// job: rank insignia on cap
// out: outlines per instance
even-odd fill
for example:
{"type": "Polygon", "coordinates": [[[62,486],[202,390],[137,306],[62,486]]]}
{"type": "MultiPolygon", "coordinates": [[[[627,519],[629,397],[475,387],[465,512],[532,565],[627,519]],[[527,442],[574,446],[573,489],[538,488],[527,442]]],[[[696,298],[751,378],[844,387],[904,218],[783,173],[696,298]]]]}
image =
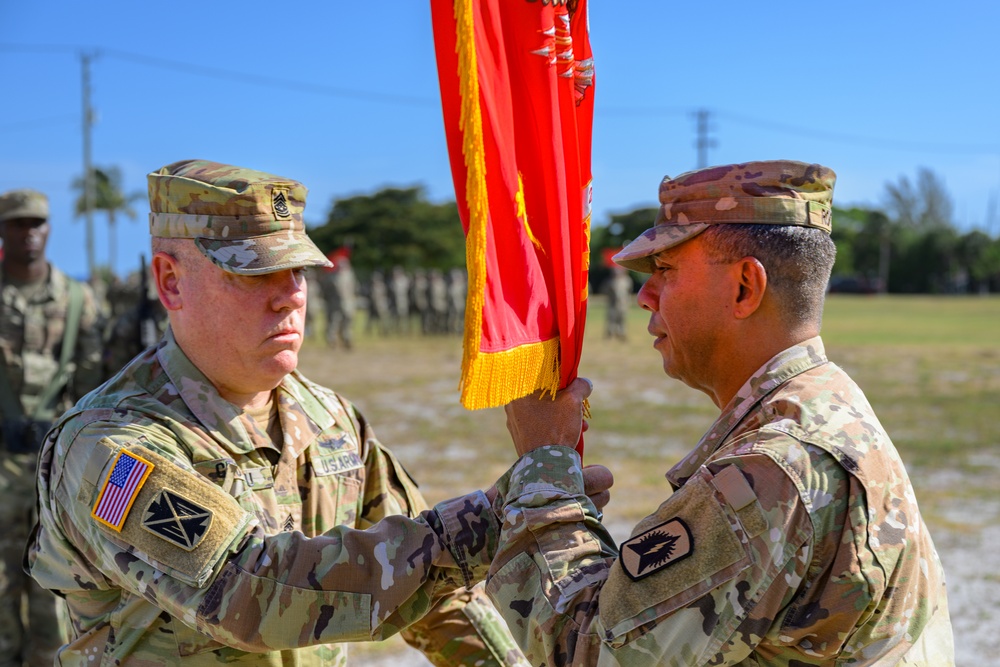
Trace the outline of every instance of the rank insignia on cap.
{"type": "Polygon", "coordinates": [[[123,449],[117,456],[110,472],[90,514],[100,522],[120,532],[131,507],[154,465],[123,449]]]}
{"type": "Polygon", "coordinates": [[[288,205],[287,198],[284,190],[275,188],[273,191],[272,200],[273,211],[276,217],[280,219],[287,218],[291,215],[288,205]]]}
{"type": "Polygon", "coordinates": [[[212,512],[166,489],[162,489],[146,509],[142,521],[142,528],[187,551],[191,551],[201,542],[212,522],[212,512]]]}
{"type": "Polygon", "coordinates": [[[674,518],[624,542],[621,546],[619,559],[626,574],[633,580],[638,580],[685,558],[693,553],[693,538],[687,525],[679,518],[674,518]]]}

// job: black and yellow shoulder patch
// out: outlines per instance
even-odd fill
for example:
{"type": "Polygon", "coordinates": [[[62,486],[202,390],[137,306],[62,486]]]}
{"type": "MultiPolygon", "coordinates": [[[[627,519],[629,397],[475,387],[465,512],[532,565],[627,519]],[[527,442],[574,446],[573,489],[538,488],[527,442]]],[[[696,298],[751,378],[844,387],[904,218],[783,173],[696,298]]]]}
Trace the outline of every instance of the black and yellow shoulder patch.
{"type": "Polygon", "coordinates": [[[142,528],[187,551],[191,551],[201,542],[212,523],[213,512],[205,508],[169,489],[163,488],[159,492],[147,506],[142,519],[142,528]]]}
{"type": "Polygon", "coordinates": [[[682,519],[675,517],[670,520],[640,534],[623,543],[620,550],[620,561],[625,572],[634,582],[691,555],[694,550],[694,540],[690,529],[682,519]]]}

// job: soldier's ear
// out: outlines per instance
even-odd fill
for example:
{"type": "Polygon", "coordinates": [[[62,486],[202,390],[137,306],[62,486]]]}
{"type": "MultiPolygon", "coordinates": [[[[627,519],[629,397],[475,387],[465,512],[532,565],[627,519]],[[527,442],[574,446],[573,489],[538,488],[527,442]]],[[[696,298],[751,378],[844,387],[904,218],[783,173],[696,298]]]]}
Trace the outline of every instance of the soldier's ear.
{"type": "Polygon", "coordinates": [[[767,278],[766,271],[761,262],[754,257],[748,256],[735,263],[733,268],[738,282],[738,291],[733,305],[733,312],[738,319],[745,319],[757,311],[760,306],[764,296],[767,284],[767,278]]]}
{"type": "Polygon", "coordinates": [[[180,277],[181,267],[177,258],[166,252],[161,251],[154,254],[151,261],[151,267],[153,279],[160,301],[167,310],[179,310],[182,306],[182,298],[180,288],[180,277]]]}

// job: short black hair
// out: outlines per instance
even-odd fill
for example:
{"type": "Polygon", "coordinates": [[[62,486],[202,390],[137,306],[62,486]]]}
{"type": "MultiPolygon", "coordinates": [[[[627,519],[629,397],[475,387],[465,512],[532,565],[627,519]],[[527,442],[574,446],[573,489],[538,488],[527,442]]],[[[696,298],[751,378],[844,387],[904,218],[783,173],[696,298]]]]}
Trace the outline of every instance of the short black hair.
{"type": "Polygon", "coordinates": [[[837,249],[828,232],[819,229],[792,225],[758,224],[714,224],[703,232],[709,257],[714,261],[733,262],[748,256],[756,258],[764,267],[770,288],[789,324],[810,323],[820,327],[825,296],[837,249]]]}

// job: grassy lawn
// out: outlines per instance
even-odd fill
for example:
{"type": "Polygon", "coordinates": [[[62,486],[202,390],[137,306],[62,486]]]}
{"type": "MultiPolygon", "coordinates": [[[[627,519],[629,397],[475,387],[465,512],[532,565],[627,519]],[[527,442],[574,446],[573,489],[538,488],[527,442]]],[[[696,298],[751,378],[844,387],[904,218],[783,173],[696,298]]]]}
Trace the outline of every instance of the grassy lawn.
{"type": "MultiPolygon", "coordinates": [[[[828,299],[823,334],[829,357],[847,370],[863,388],[907,464],[925,517],[934,530],[975,532],[976,524],[955,509],[1000,496],[1000,480],[995,473],[1000,452],[1000,298],[858,297],[835,295],[828,299]]],[[[309,342],[302,352],[300,367],[310,378],[332,387],[355,402],[374,426],[381,440],[397,453],[431,503],[492,483],[515,459],[500,408],[470,412],[461,407],[457,390],[461,359],[460,337],[364,338],[361,320],[355,351],[328,350],[318,342],[309,342]]],[[[605,521],[617,539],[627,537],[628,529],[670,494],[663,474],[702,436],[719,412],[706,396],[666,377],[646,330],[647,315],[636,307],[630,312],[627,342],[605,340],[603,302],[593,299],[580,373],[594,381],[591,428],[586,437],[586,461],[610,466],[617,480],[605,521]]],[[[396,639],[352,649],[363,664],[402,664],[396,654],[403,649],[408,664],[429,664],[396,639]]]]}
{"type": "MultiPolygon", "coordinates": [[[[859,297],[835,295],[828,298],[823,333],[830,358],[846,369],[864,390],[912,471],[919,492],[921,471],[949,467],[974,473],[981,455],[1000,452],[1000,297],[859,297]]],[[[301,368],[312,378],[336,389],[354,401],[374,425],[382,441],[394,448],[432,502],[491,482],[514,460],[500,408],[469,412],[459,405],[457,387],[461,358],[461,340],[457,337],[425,337],[359,338],[354,351],[328,350],[317,342],[309,342],[303,351],[301,368]]],[[[605,463],[616,472],[620,486],[614,500],[615,511],[627,522],[653,507],[649,498],[667,495],[663,473],[699,439],[718,413],[706,396],[666,377],[645,328],[647,315],[636,307],[630,312],[627,342],[603,338],[603,302],[593,299],[580,373],[594,381],[591,428],[586,439],[587,461],[605,463]]]]}

